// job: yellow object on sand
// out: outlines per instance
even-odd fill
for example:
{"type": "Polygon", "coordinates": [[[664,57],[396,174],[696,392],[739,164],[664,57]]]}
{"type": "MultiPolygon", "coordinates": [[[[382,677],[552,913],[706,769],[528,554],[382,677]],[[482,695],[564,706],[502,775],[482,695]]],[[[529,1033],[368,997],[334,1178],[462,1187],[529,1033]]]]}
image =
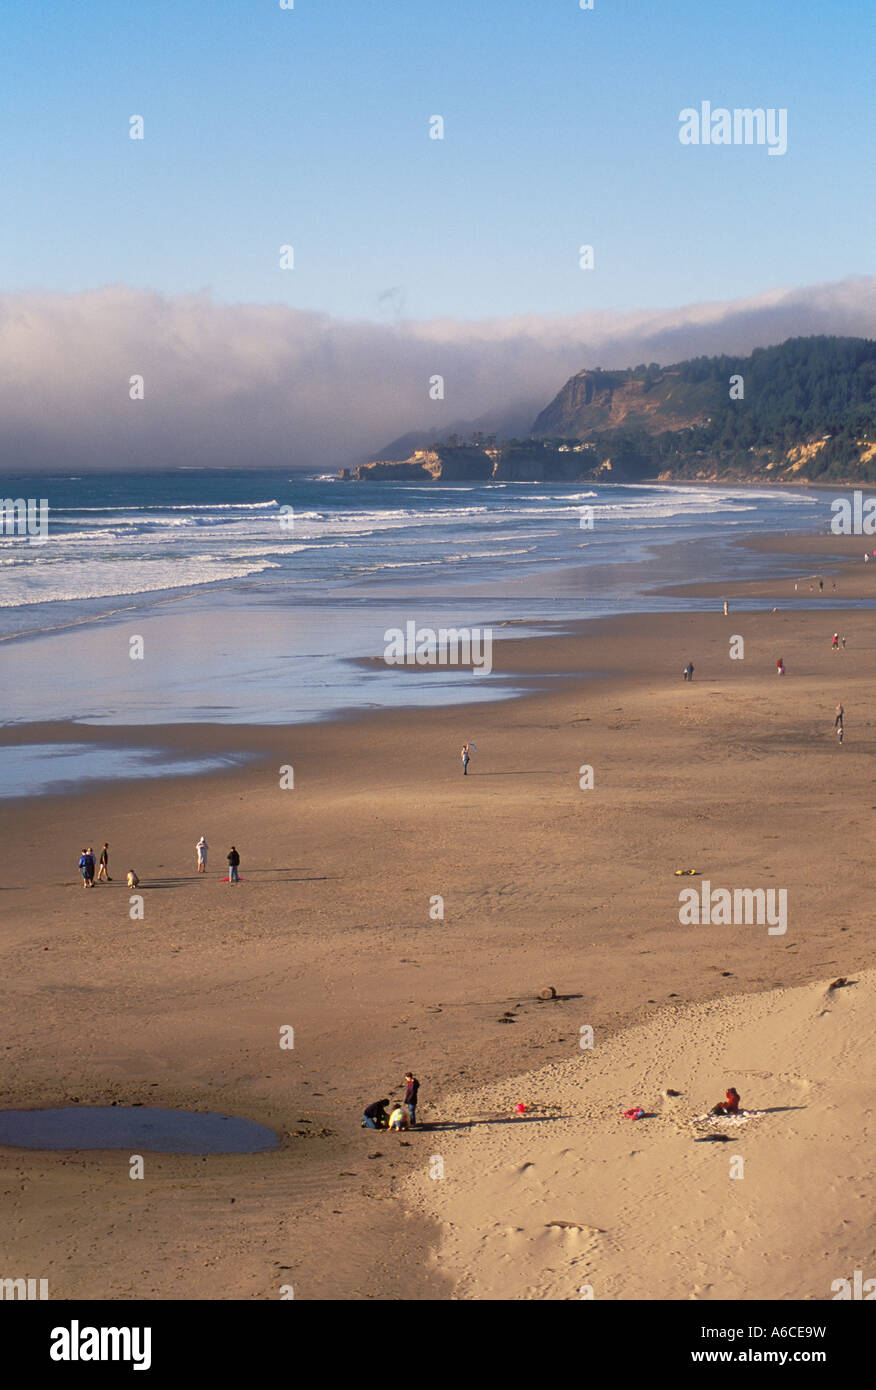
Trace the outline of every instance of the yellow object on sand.
{"type": "Polygon", "coordinates": [[[676,876],[685,875],[698,875],[700,871],[693,869],[676,869],[674,872],[676,876]]]}

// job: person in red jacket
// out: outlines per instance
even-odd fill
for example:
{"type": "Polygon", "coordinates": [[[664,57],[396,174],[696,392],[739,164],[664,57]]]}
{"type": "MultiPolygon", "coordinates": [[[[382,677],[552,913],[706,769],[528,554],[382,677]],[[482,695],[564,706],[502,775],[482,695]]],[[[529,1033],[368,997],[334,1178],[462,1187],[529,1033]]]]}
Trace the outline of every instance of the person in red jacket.
{"type": "Polygon", "coordinates": [[[740,1097],[735,1087],[732,1086],[725,1092],[726,1100],[715,1105],[710,1113],[713,1115],[734,1115],[739,1113],[740,1097]]]}

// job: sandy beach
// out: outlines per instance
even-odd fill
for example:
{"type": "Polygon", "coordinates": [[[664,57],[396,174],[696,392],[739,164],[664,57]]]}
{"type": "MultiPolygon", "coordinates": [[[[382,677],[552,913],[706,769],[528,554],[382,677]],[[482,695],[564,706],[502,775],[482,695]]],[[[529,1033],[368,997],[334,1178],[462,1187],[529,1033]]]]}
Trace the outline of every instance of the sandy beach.
{"type": "Polygon", "coordinates": [[[494,647],[495,674],[524,673],[534,688],[516,700],[431,710],[396,710],[295,727],[76,728],[76,739],[153,741],[185,753],[235,747],[254,756],[245,768],[205,776],[132,781],[5,804],[0,955],[5,991],[0,1106],[147,1104],[224,1111],[270,1124],[283,1138],[277,1150],[243,1157],[146,1156],[143,1180],[129,1178],[129,1154],[0,1151],[4,1249],[10,1267],[49,1278],[52,1298],[275,1299],[286,1284],[302,1299],[578,1298],[583,1284],[601,1298],[830,1298],[831,1280],[874,1267],[872,1185],[866,1125],[874,1081],[868,1046],[874,960],[867,903],[874,873],[863,849],[872,822],[876,612],[843,608],[845,601],[876,597],[876,567],[862,564],[863,542],[792,540],[827,582],[809,610],[782,607],[803,594],[804,576],[741,588],[774,601],[778,612],[734,613],[734,586],[703,587],[702,612],[602,619],[494,647]],[[679,889],[706,880],[716,887],[787,890],[787,932],[772,936],[764,925],[681,925],[679,889]],[[421,1077],[420,1129],[398,1137],[359,1129],[364,1104],[400,1093],[408,1068],[421,1077]],[[734,1082],[758,1117],[727,1142],[700,1142],[692,1124],[734,1082]],[[111,882],[83,892],[75,867],[81,846],[109,840],[111,882]],[[142,879],[144,920],[131,920],[124,872],[132,866],[142,879]],[[233,842],[241,852],[241,885],[223,884],[225,852],[233,842]],[[211,846],[207,876],[196,877],[194,845],[203,832],[211,846]],[[468,778],[461,777],[458,748],[466,737],[478,745],[468,778]],[[834,707],[845,704],[845,744],[834,737],[834,707]],[[619,1109],[636,1103],[655,1118],[627,1122],[619,1109]],[[728,1177],[729,1157],[744,1156],[745,1178],[728,1177]],[[595,1030],[592,1051],[579,1047],[583,1026],[595,1030]],[[281,787],[281,768],[292,765],[295,788],[281,787]],[[730,657],[734,637],[744,637],[744,659],[730,657]],[[446,1176],[429,1176],[436,1154],[446,1176]],[[279,1047],[289,1025],[295,1049],[279,1047]]]}

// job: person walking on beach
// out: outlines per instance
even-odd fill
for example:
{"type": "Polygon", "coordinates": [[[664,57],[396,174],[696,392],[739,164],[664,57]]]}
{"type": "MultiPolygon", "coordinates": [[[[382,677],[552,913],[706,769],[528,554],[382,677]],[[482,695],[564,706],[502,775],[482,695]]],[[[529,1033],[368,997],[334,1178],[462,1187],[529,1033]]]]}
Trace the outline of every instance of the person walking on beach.
{"type": "Polygon", "coordinates": [[[842,649],[845,650],[846,646],[846,640],[844,635],[842,635],[840,640],[842,649]]]}
{"type": "Polygon", "coordinates": [[[207,856],[209,847],[203,833],[196,845],[196,873],[206,873],[207,861],[207,856]]]}
{"type": "Polygon", "coordinates": [[[842,724],[840,724],[836,731],[839,743],[842,744],[844,739],[844,729],[842,724]]]}
{"type": "Polygon", "coordinates": [[[819,592],[823,592],[824,588],[824,582],[821,578],[818,582],[819,592]]]}
{"type": "Polygon", "coordinates": [[[108,874],[108,842],[104,842],[101,850],[97,875],[97,881],[103,879],[108,882],[113,881],[108,874]]]}
{"type": "Polygon", "coordinates": [[[463,775],[467,775],[467,769],[470,758],[470,751],[468,743],[464,743],[461,749],[461,756],[463,771],[463,775]]]}
{"type": "Polygon", "coordinates": [[[239,882],[239,876],[238,872],[240,861],[240,855],[233,844],[227,856],[227,860],[229,868],[229,882],[235,883],[239,882]]]}
{"type": "Polygon", "coordinates": [[[693,664],[689,661],[683,670],[683,677],[685,681],[692,681],[693,678],[694,668],[693,664]]]}
{"type": "Polygon", "coordinates": [[[836,705],[835,725],[835,729],[843,727],[843,720],[844,708],[841,702],[836,705]]]}
{"type": "Polygon", "coordinates": [[[416,1126],[416,1114],[420,1081],[410,1071],[405,1074],[406,1090],[404,1100],[404,1105],[411,1127],[416,1126]]]}
{"type": "Polygon", "coordinates": [[[839,638],[838,633],[834,632],[832,640],[832,650],[837,651],[839,648],[839,638]]]}
{"type": "Polygon", "coordinates": [[[784,676],[785,672],[785,668],[783,658],[779,657],[777,661],[777,676],[784,676]]]}

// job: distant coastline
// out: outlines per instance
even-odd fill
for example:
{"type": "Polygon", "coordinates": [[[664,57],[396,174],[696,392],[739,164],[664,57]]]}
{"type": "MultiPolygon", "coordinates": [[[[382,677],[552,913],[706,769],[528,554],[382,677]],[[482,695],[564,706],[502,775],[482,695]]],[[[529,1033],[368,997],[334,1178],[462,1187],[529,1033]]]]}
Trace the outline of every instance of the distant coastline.
{"type": "Polygon", "coordinates": [[[654,363],[623,370],[587,369],[570,378],[522,438],[500,440],[475,429],[466,440],[453,430],[440,437],[407,436],[386,447],[382,456],[339,471],[343,481],[503,481],[559,483],[625,482],[774,484],[815,483],[859,484],[876,479],[876,340],[817,336],[791,339],[777,347],[757,350],[747,357],[696,358],[664,367],[654,363]]]}

